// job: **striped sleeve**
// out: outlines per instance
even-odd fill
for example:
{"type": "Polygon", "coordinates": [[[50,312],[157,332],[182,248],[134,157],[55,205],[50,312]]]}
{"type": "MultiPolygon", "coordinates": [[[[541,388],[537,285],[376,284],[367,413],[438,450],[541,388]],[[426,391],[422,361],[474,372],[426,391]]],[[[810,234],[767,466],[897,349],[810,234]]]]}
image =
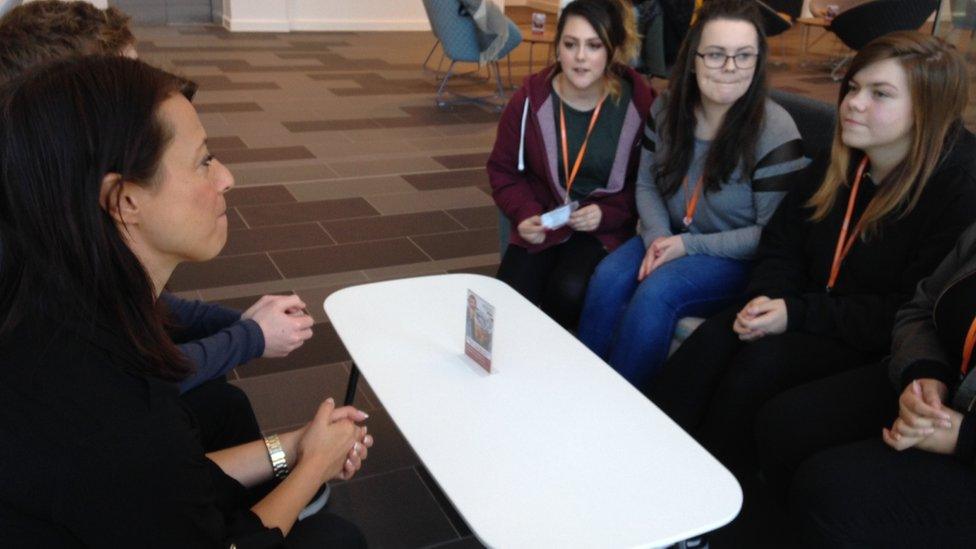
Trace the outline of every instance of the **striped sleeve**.
{"type": "Polygon", "coordinates": [[[766,225],[787,192],[810,163],[810,159],[806,156],[803,140],[794,121],[785,109],[769,100],[767,106],[765,127],[757,148],[757,162],[751,175],[751,180],[757,225],[762,226],[766,225]]]}
{"type": "Polygon", "coordinates": [[[646,247],[657,238],[671,235],[670,224],[667,208],[653,174],[655,170],[655,160],[660,141],[655,119],[661,116],[665,100],[663,94],[653,103],[646,123],[641,141],[642,147],[639,167],[635,187],[635,198],[640,220],[640,233],[646,247]]]}

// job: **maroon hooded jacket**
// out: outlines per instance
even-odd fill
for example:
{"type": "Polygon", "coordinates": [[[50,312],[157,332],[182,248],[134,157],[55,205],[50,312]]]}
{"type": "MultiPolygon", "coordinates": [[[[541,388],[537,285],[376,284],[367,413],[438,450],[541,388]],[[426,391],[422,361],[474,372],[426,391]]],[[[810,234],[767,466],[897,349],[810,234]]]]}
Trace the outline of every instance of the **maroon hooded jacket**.
{"type": "MultiPolygon", "coordinates": [[[[495,202],[512,224],[509,242],[535,253],[568,240],[574,230],[567,226],[548,232],[542,244],[531,245],[519,236],[517,224],[530,217],[544,213],[564,204],[567,190],[559,184],[557,161],[558,140],[553,112],[551,73],[556,69],[554,65],[526,78],[525,82],[509,101],[499,123],[495,145],[487,163],[487,169],[495,202]]],[[[605,188],[596,189],[580,202],[580,207],[595,203],[601,208],[602,216],[599,226],[592,233],[609,252],[635,234],[637,218],[634,187],[640,156],[640,143],[646,118],[655,95],[639,74],[629,67],[616,66],[618,73],[632,84],[632,99],[624,120],[611,173],[605,188]]]]}

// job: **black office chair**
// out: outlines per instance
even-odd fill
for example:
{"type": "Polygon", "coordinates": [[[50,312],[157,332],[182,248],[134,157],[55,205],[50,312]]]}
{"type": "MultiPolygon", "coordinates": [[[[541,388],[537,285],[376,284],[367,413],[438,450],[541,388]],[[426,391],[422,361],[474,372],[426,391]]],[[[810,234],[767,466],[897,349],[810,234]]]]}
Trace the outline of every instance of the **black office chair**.
{"type": "Polygon", "coordinates": [[[767,38],[779,35],[792,27],[792,21],[789,15],[780,13],[766,2],[759,0],[755,0],[763,20],[764,28],[767,38]]]}
{"type": "MultiPolygon", "coordinates": [[[[874,0],[851,8],[842,12],[833,19],[829,28],[845,45],[854,51],[858,51],[874,39],[894,31],[903,30],[917,30],[935,12],[939,5],[939,0],[874,0]]],[[[841,79],[844,69],[853,57],[851,54],[835,66],[832,71],[832,76],[836,82],[841,79]]]]}
{"type": "MultiPolygon", "coordinates": [[[[755,0],[761,15],[765,33],[767,38],[774,37],[783,33],[793,27],[796,17],[785,11],[781,11],[770,2],[765,0],[755,0]]],[[[786,58],[786,50],[784,37],[780,37],[780,45],[782,57],[786,58]]],[[[771,62],[769,66],[780,67],[787,67],[785,61],[771,62]]],[[[802,9],[802,0],[800,0],[800,6],[802,9]]]]}
{"type": "Polygon", "coordinates": [[[799,130],[804,143],[805,155],[810,158],[815,158],[820,155],[828,153],[832,142],[836,120],[836,109],[834,105],[804,96],[776,89],[770,89],[770,98],[781,106],[791,115],[799,130]]]}
{"type": "Polygon", "coordinates": [[[804,0],[762,0],[764,4],[765,4],[774,11],[788,15],[794,21],[801,16],[804,0]]]}

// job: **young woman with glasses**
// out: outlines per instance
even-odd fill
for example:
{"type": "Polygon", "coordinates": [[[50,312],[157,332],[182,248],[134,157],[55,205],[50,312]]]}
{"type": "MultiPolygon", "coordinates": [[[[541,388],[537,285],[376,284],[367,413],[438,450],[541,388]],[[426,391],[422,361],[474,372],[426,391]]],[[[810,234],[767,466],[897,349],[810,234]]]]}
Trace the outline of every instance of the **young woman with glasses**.
{"type": "Polygon", "coordinates": [[[578,333],[581,340],[638,388],[646,385],[666,360],[677,320],[684,316],[708,316],[741,296],[763,226],[769,220],[795,175],[806,166],[800,135],[789,113],[766,97],[766,47],[760,16],[753,3],[740,0],[717,0],[704,4],[680,51],[667,93],[653,104],[646,128],[636,193],[642,231],[601,262],[590,282],[578,333]]]}

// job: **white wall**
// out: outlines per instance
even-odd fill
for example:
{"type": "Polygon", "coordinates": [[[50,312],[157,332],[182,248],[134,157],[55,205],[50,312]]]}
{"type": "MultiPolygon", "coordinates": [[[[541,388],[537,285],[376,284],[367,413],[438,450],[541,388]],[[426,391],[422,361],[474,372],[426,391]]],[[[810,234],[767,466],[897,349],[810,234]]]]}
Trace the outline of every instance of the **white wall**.
{"type": "Polygon", "coordinates": [[[232,31],[286,32],[290,30],[288,15],[287,0],[222,0],[223,7],[222,12],[223,19],[222,23],[224,27],[232,31]]]}
{"type": "Polygon", "coordinates": [[[339,30],[354,31],[385,30],[429,30],[429,24],[421,0],[223,0],[223,26],[233,31],[339,30]]]}
{"type": "Polygon", "coordinates": [[[291,28],[295,30],[342,30],[359,31],[382,30],[429,30],[429,24],[421,0],[326,0],[288,0],[291,28]]]}

